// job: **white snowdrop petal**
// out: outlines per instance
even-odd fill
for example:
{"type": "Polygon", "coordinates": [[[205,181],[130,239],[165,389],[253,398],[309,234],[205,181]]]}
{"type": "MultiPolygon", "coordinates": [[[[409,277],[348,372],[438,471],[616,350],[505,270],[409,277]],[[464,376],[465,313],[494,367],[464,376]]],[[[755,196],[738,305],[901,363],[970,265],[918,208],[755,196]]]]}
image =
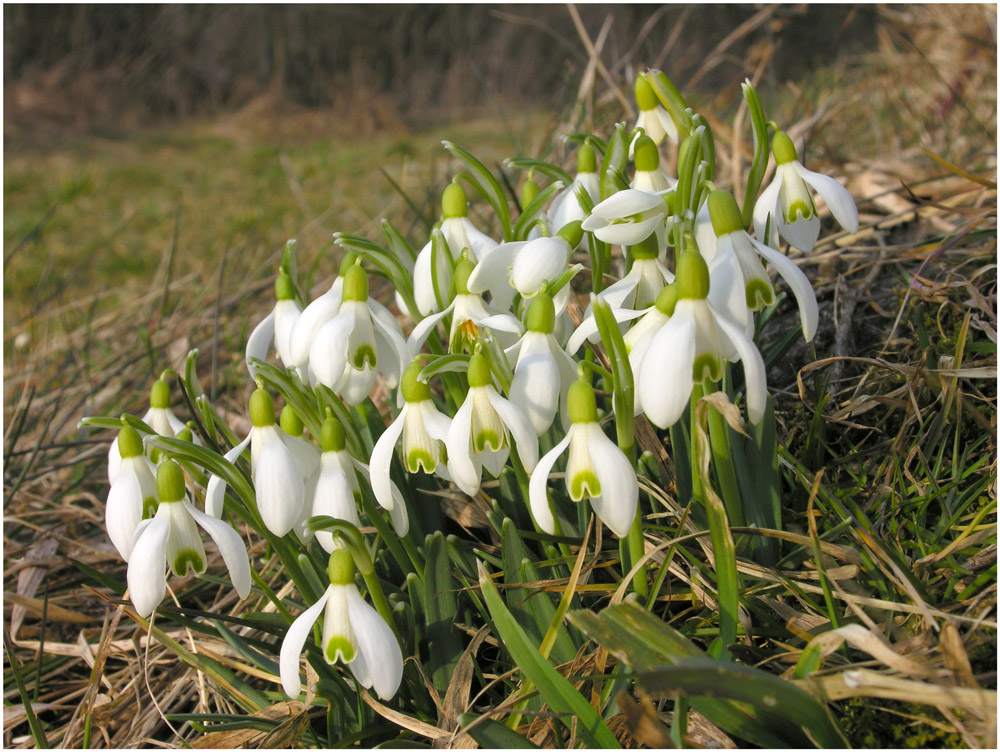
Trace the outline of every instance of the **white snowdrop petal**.
{"type": "Polygon", "coordinates": [[[641,391],[641,405],[647,417],[658,427],[666,428],[674,424],[681,416],[689,401],[693,385],[693,373],[696,327],[694,317],[683,304],[688,301],[678,301],[674,315],[655,336],[644,359],[635,387],[641,391]]]}
{"type": "Polygon", "coordinates": [[[804,338],[807,342],[812,340],[818,326],[818,304],[815,293],[809,280],[799,267],[782,253],[766,246],[751,238],[750,242],[760,255],[773,265],[777,272],[790,287],[798,303],[804,338]]]}
{"type": "Polygon", "coordinates": [[[772,247],[778,244],[778,231],[777,224],[781,214],[778,208],[778,202],[782,181],[782,174],[780,170],[775,172],[773,181],[760,195],[754,207],[753,220],[755,235],[760,241],[772,247]],[[770,237],[765,237],[765,230],[768,224],[768,217],[770,217],[770,237]]]}
{"type": "Polygon", "coordinates": [[[546,432],[553,422],[558,406],[561,389],[561,381],[559,368],[549,347],[547,336],[538,332],[527,332],[522,339],[524,343],[514,370],[514,374],[509,393],[511,401],[525,410],[536,434],[540,436],[546,432]]]}
{"type": "Polygon", "coordinates": [[[526,414],[521,408],[502,397],[491,387],[485,387],[489,401],[508,429],[516,446],[518,454],[526,472],[530,474],[534,469],[538,459],[538,440],[531,423],[526,414]]]}
{"type": "Polygon", "coordinates": [[[478,492],[481,479],[481,471],[474,461],[471,455],[471,431],[473,399],[471,392],[456,413],[450,425],[446,444],[448,456],[448,469],[452,479],[466,495],[473,496],[478,492]]]}
{"type": "Polygon", "coordinates": [[[756,346],[742,331],[737,325],[724,316],[713,311],[717,325],[731,341],[740,357],[744,369],[748,416],[751,422],[757,425],[763,417],[766,406],[767,393],[766,378],[766,369],[762,358],[756,346]]]}
{"type": "Polygon", "coordinates": [[[402,653],[393,631],[373,607],[362,598],[356,587],[349,586],[347,590],[347,606],[352,628],[359,647],[359,652],[363,655],[371,685],[382,700],[389,700],[394,696],[401,682],[403,671],[403,660],[402,653]]]}
{"type": "Polygon", "coordinates": [[[339,313],[320,327],[309,350],[309,368],[319,382],[335,391],[343,379],[348,357],[348,344],[355,325],[355,309],[342,307],[339,313]]]}
{"type": "Polygon", "coordinates": [[[122,467],[110,489],[106,504],[106,525],[108,536],[124,561],[128,562],[131,552],[137,527],[142,520],[144,490],[134,465],[135,458],[130,458],[122,462],[122,467]]]}
{"type": "Polygon", "coordinates": [[[273,438],[269,436],[263,441],[253,471],[253,476],[258,510],[265,525],[275,535],[282,536],[289,532],[299,517],[304,501],[304,483],[295,465],[293,457],[275,432],[273,438]]]}
{"type": "Polygon", "coordinates": [[[519,251],[526,245],[528,241],[515,241],[502,244],[493,249],[486,257],[478,262],[467,280],[467,288],[471,293],[482,294],[508,284],[510,270],[519,251]]]}
{"type": "Polygon", "coordinates": [[[225,522],[200,511],[189,502],[183,501],[185,510],[215,543],[229,572],[232,583],[240,598],[244,599],[249,595],[251,588],[251,577],[249,560],[245,546],[239,534],[225,522]]]}
{"type": "Polygon", "coordinates": [[[548,478],[556,461],[565,451],[569,443],[575,427],[571,427],[565,436],[548,452],[539,460],[529,482],[529,502],[533,518],[540,529],[551,535],[555,535],[555,521],[548,501],[547,488],[548,478]]]}
{"type": "Polygon", "coordinates": [[[591,498],[591,503],[597,516],[620,538],[627,536],[634,520],[638,501],[638,487],[636,474],[631,464],[619,447],[606,436],[597,424],[591,424],[595,427],[588,433],[588,447],[592,464],[601,488],[601,497],[591,498]]]}
{"type": "Polygon", "coordinates": [[[338,314],[342,300],[343,279],[338,277],[331,288],[325,293],[312,302],[302,311],[293,324],[289,339],[289,353],[291,361],[290,365],[303,368],[308,361],[311,346],[321,327],[338,314]]]}
{"type": "Polygon", "coordinates": [[[301,613],[288,629],[281,645],[279,657],[279,671],[283,690],[290,698],[297,699],[301,691],[301,686],[299,674],[299,661],[307,638],[312,633],[312,628],[326,604],[330,596],[332,585],[321,596],[317,602],[301,613]]]}
{"type": "Polygon", "coordinates": [[[155,517],[138,528],[127,571],[127,581],[130,597],[138,614],[144,618],[149,616],[165,595],[166,587],[166,556],[167,542],[170,531],[169,514],[166,503],[161,505],[155,517]]]}
{"type": "Polygon", "coordinates": [[[857,233],[859,225],[858,211],[855,202],[847,189],[836,180],[828,176],[808,170],[798,162],[792,162],[794,168],[798,175],[823,198],[837,222],[845,229],[852,233],[857,233]]]}
{"type": "Polygon", "coordinates": [[[269,348],[274,339],[275,323],[275,312],[272,310],[254,329],[248,339],[246,349],[246,357],[252,377],[253,371],[249,364],[251,358],[266,360],[269,348]]]}

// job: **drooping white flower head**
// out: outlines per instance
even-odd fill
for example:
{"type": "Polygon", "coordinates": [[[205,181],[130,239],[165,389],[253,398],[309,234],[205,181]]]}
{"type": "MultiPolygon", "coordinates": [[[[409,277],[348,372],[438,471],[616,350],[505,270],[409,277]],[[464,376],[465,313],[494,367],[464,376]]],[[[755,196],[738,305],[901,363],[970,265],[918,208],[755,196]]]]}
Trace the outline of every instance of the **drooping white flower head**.
{"type": "Polygon", "coordinates": [[[166,460],[158,466],[156,482],[159,503],[155,516],[141,522],[136,530],[127,572],[130,597],[139,616],[148,617],[164,597],[166,586],[166,569],[168,565],[175,575],[183,576],[191,572],[202,574],[206,567],[205,550],[196,526],[202,527],[216,544],[229,572],[232,583],[241,598],[247,598],[251,588],[250,564],[242,539],[228,524],[195,508],[187,498],[183,471],[174,460],[166,460]]]}
{"type": "MultiPolygon", "coordinates": [[[[186,429],[185,425],[173,412],[170,407],[171,398],[169,386],[165,380],[161,378],[153,383],[150,393],[150,408],[141,419],[159,435],[173,438],[186,429]]],[[[119,470],[121,462],[121,454],[118,443],[118,436],[111,443],[108,454],[108,482],[113,484],[119,470]]]]}
{"type": "Polygon", "coordinates": [[[292,365],[291,337],[293,329],[302,310],[295,296],[295,287],[291,278],[285,271],[281,271],[276,279],[274,288],[276,300],[274,308],[254,329],[247,341],[246,353],[247,365],[252,379],[256,375],[250,359],[265,360],[273,342],[280,359],[284,366],[288,367],[292,365]]]}
{"type": "Polygon", "coordinates": [[[470,292],[480,294],[490,290],[493,297],[491,304],[504,310],[510,306],[515,291],[525,298],[534,296],[544,283],[555,279],[566,270],[572,249],[578,245],[583,236],[580,221],[575,220],[560,228],[558,234],[552,237],[540,237],[526,241],[518,241],[502,244],[492,251],[488,257],[477,264],[468,278],[467,285],[470,292]]]}
{"type": "Polygon", "coordinates": [[[109,537],[124,561],[128,562],[132,549],[136,530],[143,518],[151,516],[156,504],[156,483],[154,477],[154,467],[144,454],[142,441],[137,431],[130,426],[123,425],[116,442],[122,454],[118,471],[109,491],[106,507],[106,525],[109,537]]]}
{"type": "Polygon", "coordinates": [[[344,276],[350,268],[356,264],[357,256],[353,253],[347,253],[342,261],[338,275],[328,290],[307,305],[295,322],[290,335],[290,362],[286,364],[297,368],[304,381],[307,381],[310,349],[321,328],[339,313],[343,297],[344,276]]]}
{"type": "MultiPolygon", "coordinates": [[[[464,250],[468,250],[467,255],[474,263],[487,257],[497,245],[497,242],[476,228],[468,218],[468,204],[465,192],[458,183],[450,183],[442,194],[442,219],[440,231],[451,255],[451,259],[441,259],[432,276],[433,254],[433,244],[430,240],[418,253],[414,267],[414,298],[421,315],[426,316],[441,309],[434,288],[433,280],[436,275],[441,293],[446,294],[451,289],[452,264],[458,260],[464,250]]],[[[402,310],[406,310],[405,305],[397,298],[402,310]]]]}
{"type": "Polygon", "coordinates": [[[748,414],[751,422],[758,423],[763,416],[766,402],[766,379],[763,361],[756,347],[743,331],[742,327],[714,308],[708,299],[710,279],[707,265],[694,245],[694,239],[688,234],[688,249],[681,253],[677,265],[677,301],[672,315],[653,337],[649,344],[636,377],[636,385],[642,410],[653,424],[666,429],[679,419],[688,403],[695,382],[718,381],[722,375],[722,365],[728,352],[735,353],[735,360],[742,362],[745,378],[748,414]]]}
{"type": "Polygon", "coordinates": [[[305,439],[303,422],[291,405],[286,404],[281,411],[279,421],[280,429],[284,432],[283,441],[291,453],[297,469],[303,480],[304,492],[303,503],[299,518],[293,528],[302,542],[307,543],[313,536],[307,525],[312,507],[320,472],[321,462],[321,451],[316,445],[305,439]]]}
{"type": "MultiPolygon", "coordinates": [[[[680,141],[678,128],[669,112],[663,107],[651,86],[644,76],[640,75],[636,77],[635,88],[635,94],[639,110],[635,130],[641,129],[657,146],[667,137],[675,144],[680,141]]],[[[635,145],[635,139],[629,152],[631,158],[635,145]]]]}
{"type": "Polygon", "coordinates": [[[630,188],[617,192],[595,206],[591,214],[582,222],[582,228],[593,233],[599,239],[607,243],[625,246],[636,245],[664,226],[667,213],[667,205],[663,197],[656,194],[630,188]]]}
{"type": "MultiPolygon", "coordinates": [[[[589,197],[592,203],[597,201],[600,195],[600,182],[597,170],[596,153],[590,144],[585,143],[580,145],[577,154],[577,174],[573,181],[554,198],[548,210],[549,226],[554,229],[561,228],[574,221],[582,221],[586,216],[586,211],[579,201],[578,192],[582,189],[589,197]]],[[[571,247],[579,246],[580,238],[571,247]]]]}
{"type": "Polygon", "coordinates": [[[476,353],[470,359],[468,370],[469,390],[465,400],[452,421],[446,443],[449,473],[458,487],[472,497],[479,491],[483,465],[494,477],[498,477],[508,458],[512,442],[526,471],[530,474],[538,459],[538,442],[533,426],[522,408],[499,395],[493,384],[489,364],[484,354],[476,353]]]}
{"type": "Polygon", "coordinates": [[[550,534],[557,534],[556,524],[548,499],[547,488],[548,478],[556,461],[569,448],[565,478],[567,491],[573,502],[588,498],[595,513],[617,536],[624,537],[628,534],[636,514],[638,499],[638,486],[636,474],[631,464],[620,448],[605,435],[599,423],[593,389],[585,380],[573,381],[568,395],[569,415],[572,424],[566,436],[550,451],[540,459],[529,482],[529,500],[533,517],[540,528],[550,534]]]}
{"type": "Polygon", "coordinates": [[[631,188],[652,193],[662,194],[673,189],[676,185],[677,181],[666,174],[660,167],[660,160],[657,145],[648,135],[639,135],[632,143],[634,156],[635,172],[630,184],[631,188]]]}
{"type": "Polygon", "coordinates": [[[805,341],[811,341],[818,325],[818,306],[815,294],[808,279],[798,266],[782,253],[750,237],[742,228],[742,218],[734,197],[728,191],[716,190],[710,194],[706,207],[710,220],[706,229],[704,221],[696,231],[700,246],[708,263],[711,279],[710,303],[743,326],[748,336],[753,333],[754,323],[752,312],[761,310],[774,302],[774,291],[769,277],[760,261],[760,256],[771,264],[792,290],[798,304],[805,341]]]}
{"type": "Polygon", "coordinates": [[[455,268],[453,283],[454,296],[452,301],[444,310],[430,315],[420,321],[411,333],[407,343],[410,358],[416,356],[437,323],[450,313],[452,317],[449,335],[449,349],[452,353],[472,349],[478,340],[495,335],[502,346],[509,346],[523,330],[521,322],[511,314],[486,304],[481,295],[470,291],[467,283],[476,268],[468,258],[462,257],[455,268]]]}
{"type": "Polygon", "coordinates": [[[402,369],[401,364],[408,361],[407,347],[398,324],[393,318],[380,315],[368,296],[368,278],[363,268],[357,264],[350,267],[344,275],[342,300],[338,313],[319,328],[312,342],[309,353],[309,366],[311,377],[338,393],[350,405],[358,404],[369,394],[375,382],[377,372],[381,373],[390,389],[396,385],[402,369]]]}
{"type": "Polygon", "coordinates": [[[363,687],[374,688],[381,699],[388,700],[394,696],[402,680],[403,667],[402,652],[392,629],[362,597],[354,581],[355,566],[351,555],[345,548],[331,552],[329,568],[330,584],[317,602],[301,613],[288,629],[280,649],[279,666],[283,690],[289,697],[297,698],[301,691],[298,659],[320,613],[324,613],[321,648],[324,659],[330,666],[343,661],[363,687]]]}
{"type": "Polygon", "coordinates": [[[777,164],[773,181],[757,200],[753,213],[755,233],[762,243],[772,247],[778,245],[778,233],[794,247],[806,252],[812,251],[819,234],[820,223],[810,189],[819,194],[826,203],[837,222],[848,232],[856,233],[859,225],[857,208],[849,192],[834,179],[806,169],[798,160],[795,148],[790,138],[779,130],[772,139],[772,150],[777,164]],[[770,218],[771,235],[765,239],[765,229],[770,218]]]}
{"type": "Polygon", "coordinates": [[[404,404],[397,418],[383,432],[374,446],[370,460],[370,473],[372,489],[377,501],[384,506],[393,504],[393,485],[390,479],[390,469],[393,452],[397,442],[402,438],[402,453],[403,465],[408,473],[435,473],[446,480],[450,480],[446,464],[447,460],[445,447],[451,420],[437,409],[431,397],[430,387],[417,379],[422,367],[416,360],[408,366],[402,377],[400,387],[404,404]]]}
{"type": "Polygon", "coordinates": [[[561,407],[563,412],[564,424],[568,425],[566,396],[571,384],[576,380],[576,364],[559,344],[554,336],[556,318],[555,307],[552,298],[544,289],[534,297],[528,309],[526,318],[527,330],[521,339],[504,353],[514,365],[509,399],[527,413],[536,434],[540,437],[549,429],[561,407]]]}

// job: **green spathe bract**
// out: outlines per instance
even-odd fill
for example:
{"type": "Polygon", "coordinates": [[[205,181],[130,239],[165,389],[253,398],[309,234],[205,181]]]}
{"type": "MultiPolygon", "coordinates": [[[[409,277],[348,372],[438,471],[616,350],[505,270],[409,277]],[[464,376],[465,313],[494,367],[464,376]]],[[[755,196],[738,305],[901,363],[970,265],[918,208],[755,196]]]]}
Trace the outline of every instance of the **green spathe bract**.
{"type": "Polygon", "coordinates": [[[276,300],[280,301],[293,300],[295,297],[295,289],[294,284],[290,276],[282,271],[278,276],[275,282],[274,289],[276,300]]]}

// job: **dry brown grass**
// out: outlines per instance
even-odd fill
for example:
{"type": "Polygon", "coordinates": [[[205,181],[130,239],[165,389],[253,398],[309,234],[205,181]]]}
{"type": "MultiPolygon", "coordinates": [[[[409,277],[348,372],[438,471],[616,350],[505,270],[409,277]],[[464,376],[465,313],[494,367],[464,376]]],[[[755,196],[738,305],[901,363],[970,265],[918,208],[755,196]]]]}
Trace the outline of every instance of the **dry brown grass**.
{"type": "MultiPolygon", "coordinates": [[[[833,484],[867,484],[868,496],[857,500],[893,542],[914,537],[899,524],[898,488],[908,487],[911,500],[933,495],[936,483],[954,479],[927,471],[944,451],[987,437],[959,470],[970,487],[985,480],[981,503],[961,518],[946,550],[903,550],[925,595],[900,603],[862,604],[852,598],[850,577],[835,580],[851,610],[874,613],[896,632],[895,650],[921,667],[911,675],[875,662],[862,665],[876,689],[850,691],[832,678],[821,689],[832,697],[916,698],[917,688],[940,693],[926,702],[941,709],[933,724],[967,746],[995,745],[995,715],[974,709],[983,688],[995,688],[996,543],[996,108],[995,9],[981,6],[894,6],[879,8],[878,47],[863,55],[839,61],[798,82],[762,88],[779,106],[771,114],[807,140],[810,162],[845,174],[861,210],[862,228],[855,236],[833,235],[800,263],[814,282],[824,315],[814,350],[796,349],[772,369],[786,450],[802,464],[787,467],[805,486],[820,477],[833,484]],[[926,605],[956,561],[963,570],[952,596],[993,570],[995,578],[966,598],[926,605]],[[810,421],[814,408],[827,420],[822,444],[817,447],[810,421]],[[956,686],[976,700],[963,704],[939,697],[956,686]],[[943,167],[924,147],[961,169],[943,167]]],[[[33,314],[30,347],[14,347],[15,336],[30,329],[5,324],[4,403],[4,626],[15,648],[4,662],[17,661],[52,745],[80,746],[89,717],[91,747],[180,746],[179,738],[196,739],[188,724],[163,719],[169,713],[230,711],[224,696],[159,640],[149,640],[115,593],[75,568],[72,559],[123,580],[124,568],[103,532],[107,435],[76,430],[82,416],[142,411],[149,383],[163,367],[180,367],[189,348],[198,348],[202,386],[236,422],[248,395],[240,350],[250,326],[265,312],[280,239],[234,233],[223,276],[206,273],[219,259],[196,269],[157,255],[155,281],[130,286],[129,305],[102,306],[101,297],[116,294],[92,278],[87,296],[33,314]]],[[[311,237],[313,259],[333,228],[328,191],[296,193],[294,168],[279,178],[289,210],[279,234],[311,237]]],[[[211,655],[259,687],[270,687],[274,678],[256,676],[222,640],[177,629],[165,635],[188,649],[211,655]]],[[[393,175],[408,191],[444,180],[448,165],[423,142],[393,175]]],[[[34,747],[17,688],[5,681],[4,743],[9,747],[34,747]]],[[[730,119],[714,123],[724,177],[747,159],[746,128],[733,134],[730,119]]],[[[372,214],[353,209],[351,231],[368,232],[379,214],[407,215],[383,181],[372,214]]],[[[765,13],[745,35],[763,28],[750,61],[755,75],[766,76],[776,19],[765,13]]],[[[233,598],[212,582],[172,581],[175,590],[198,587],[205,610],[235,613],[233,598]]],[[[792,600],[772,604],[789,623],[810,629],[816,616],[792,600]]],[[[235,117],[217,124],[228,139],[258,135],[235,117]]],[[[615,93],[597,82],[594,117],[615,106],[615,93]]],[[[32,303],[5,289],[5,313],[29,311],[32,303]]],[[[606,66],[617,77],[629,66],[605,53],[606,66]]],[[[905,578],[880,559],[887,577],[905,590],[905,578]]],[[[723,48],[696,76],[726,62],[723,48]]],[[[324,259],[315,278],[320,285],[334,264],[324,259]]],[[[297,717],[297,706],[276,708],[281,717],[297,717]]],[[[168,249],[169,232],[150,245],[168,249]]],[[[261,738],[211,739],[260,743],[261,738]]],[[[806,571],[799,586],[814,588],[806,571]]]]}

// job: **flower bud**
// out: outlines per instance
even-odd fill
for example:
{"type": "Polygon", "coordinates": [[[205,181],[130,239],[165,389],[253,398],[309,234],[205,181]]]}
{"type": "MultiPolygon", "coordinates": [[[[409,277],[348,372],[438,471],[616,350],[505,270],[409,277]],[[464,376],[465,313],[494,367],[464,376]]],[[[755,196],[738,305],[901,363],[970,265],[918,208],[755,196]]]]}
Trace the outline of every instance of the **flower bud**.
{"type": "Polygon", "coordinates": [[[451,183],[444,190],[442,196],[442,215],[444,219],[466,217],[468,212],[468,204],[466,195],[462,187],[457,183],[451,183]]]}
{"type": "Polygon", "coordinates": [[[157,491],[161,503],[177,502],[184,499],[186,490],[184,473],[178,463],[173,460],[167,459],[158,466],[156,479],[157,491]]]}

